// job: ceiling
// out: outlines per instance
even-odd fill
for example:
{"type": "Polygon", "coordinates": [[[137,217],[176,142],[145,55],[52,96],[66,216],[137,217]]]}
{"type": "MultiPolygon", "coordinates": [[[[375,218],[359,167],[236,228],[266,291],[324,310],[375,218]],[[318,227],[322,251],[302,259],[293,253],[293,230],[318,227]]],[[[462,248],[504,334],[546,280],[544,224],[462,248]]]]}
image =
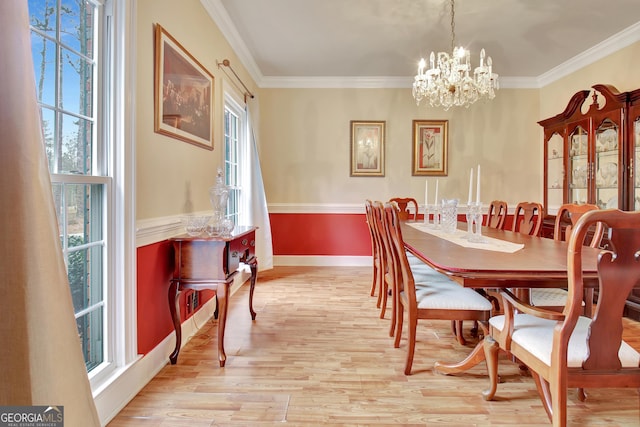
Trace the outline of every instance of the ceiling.
{"type": "MultiPolygon", "coordinates": [[[[313,85],[317,82],[341,81],[354,83],[367,81],[390,85],[410,86],[420,57],[427,59],[431,51],[451,52],[451,29],[450,2],[446,0],[201,0],[257,84],[261,86],[313,85]]],[[[640,0],[457,0],[455,4],[455,25],[456,45],[462,45],[471,50],[472,67],[478,66],[480,49],[484,47],[493,60],[494,71],[499,74],[502,87],[536,87],[553,73],[570,72],[640,39],[640,0]]]]}

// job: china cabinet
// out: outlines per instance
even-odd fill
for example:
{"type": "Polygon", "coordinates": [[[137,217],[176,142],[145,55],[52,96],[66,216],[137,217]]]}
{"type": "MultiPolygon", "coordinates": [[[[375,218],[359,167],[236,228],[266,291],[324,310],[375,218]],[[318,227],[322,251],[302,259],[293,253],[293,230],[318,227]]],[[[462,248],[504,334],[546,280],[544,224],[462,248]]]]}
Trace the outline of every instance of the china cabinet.
{"type": "MultiPolygon", "coordinates": [[[[624,210],[640,210],[640,181],[638,177],[640,156],[640,89],[629,92],[619,92],[614,86],[599,84],[588,90],[582,90],[573,95],[563,112],[557,115],[538,122],[544,130],[544,205],[546,214],[541,235],[545,237],[553,237],[554,215],[560,205],[568,203],[594,204],[602,208],[616,208],[624,210]]],[[[627,305],[627,315],[640,320],[640,294],[630,294],[627,305]]]]}
{"type": "MultiPolygon", "coordinates": [[[[629,93],[629,108],[627,117],[630,160],[629,167],[630,173],[625,190],[625,194],[631,202],[629,208],[635,210],[640,210],[640,88],[629,93]]],[[[626,310],[626,315],[640,321],[640,289],[634,289],[627,299],[626,310]]]]}
{"type": "Polygon", "coordinates": [[[625,193],[630,201],[629,210],[640,210],[640,88],[629,93],[628,128],[630,159],[630,164],[629,168],[631,172],[627,187],[625,189],[625,193]]]}
{"type": "Polygon", "coordinates": [[[544,206],[548,212],[553,212],[561,205],[567,203],[586,203],[595,204],[602,208],[613,208],[628,209],[628,199],[623,192],[628,173],[626,166],[627,159],[625,117],[628,111],[628,92],[620,93],[613,87],[608,85],[595,85],[592,89],[579,91],[572,97],[564,111],[556,116],[538,122],[544,129],[544,206]]]}

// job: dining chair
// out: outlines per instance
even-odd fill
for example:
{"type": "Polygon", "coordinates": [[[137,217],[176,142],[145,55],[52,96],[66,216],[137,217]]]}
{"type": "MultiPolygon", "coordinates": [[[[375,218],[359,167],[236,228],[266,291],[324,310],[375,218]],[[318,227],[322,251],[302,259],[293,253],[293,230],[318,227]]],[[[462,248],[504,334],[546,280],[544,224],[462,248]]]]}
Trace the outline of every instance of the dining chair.
{"type": "MultiPolygon", "coordinates": [[[[589,211],[582,215],[575,225],[568,241],[567,261],[568,277],[568,294],[567,303],[562,313],[537,308],[519,300],[509,291],[503,291],[504,314],[489,319],[489,334],[485,337],[484,348],[491,386],[482,393],[485,400],[492,400],[496,394],[498,379],[498,354],[501,349],[528,367],[548,416],[554,426],[567,426],[567,388],[587,389],[592,388],[625,387],[640,388],[640,354],[622,339],[622,319],[627,295],[640,285],[640,212],[626,212],[615,209],[589,211]],[[582,315],[583,284],[582,256],[587,245],[585,241],[592,227],[596,227],[599,221],[607,227],[608,244],[600,252],[597,263],[599,299],[592,319],[582,315]]],[[[585,393],[578,393],[579,400],[587,399],[585,393]]],[[[573,410],[580,410],[581,406],[577,405],[573,410]]]]}
{"type": "MultiPolygon", "coordinates": [[[[394,203],[398,210],[398,215],[400,220],[403,221],[411,220],[411,214],[407,207],[409,205],[413,205],[415,213],[419,212],[417,202],[414,198],[392,198],[389,202],[394,203]]],[[[419,274],[421,279],[426,275],[442,275],[409,252],[407,250],[406,252],[413,275],[419,274]]],[[[463,335],[462,328],[462,321],[452,321],[451,330],[461,345],[465,345],[466,341],[463,335]]],[[[395,319],[392,313],[392,319],[394,320],[391,325],[390,336],[393,336],[395,319]]],[[[475,337],[478,329],[477,326],[472,329],[472,335],[475,337]]],[[[389,285],[389,289],[393,289],[393,285],[389,285]]],[[[418,217],[415,214],[414,219],[418,217]]]]}
{"type": "Polygon", "coordinates": [[[384,209],[385,214],[384,223],[391,245],[395,286],[394,293],[396,308],[396,326],[394,348],[400,348],[404,317],[406,311],[408,324],[407,355],[404,372],[406,376],[411,374],[416,342],[417,323],[419,319],[442,320],[456,321],[455,320],[486,321],[490,316],[492,305],[489,301],[471,289],[463,287],[442,274],[418,279],[412,272],[406,253],[397,209],[392,203],[386,203],[384,209]]]}
{"type": "Polygon", "coordinates": [[[512,231],[530,235],[533,236],[539,236],[543,220],[543,205],[537,202],[519,202],[515,209],[513,222],[512,231]]]}
{"type": "MultiPolygon", "coordinates": [[[[561,241],[566,241],[577,221],[583,214],[590,211],[599,209],[598,205],[588,204],[563,204],[558,210],[554,225],[554,240],[561,241]]],[[[558,311],[562,311],[566,303],[567,295],[566,289],[556,288],[532,288],[530,291],[530,298],[531,304],[537,307],[558,311]]],[[[603,234],[603,225],[599,222],[591,229],[592,237],[587,239],[590,247],[599,247],[603,234]]],[[[584,303],[585,309],[585,314],[590,315],[593,302],[593,294],[592,290],[586,290],[584,303]]]]}
{"type": "MultiPolygon", "coordinates": [[[[380,318],[385,318],[386,310],[388,303],[388,295],[392,294],[392,309],[390,330],[389,335],[392,337],[395,331],[396,311],[395,299],[393,299],[396,277],[392,255],[392,250],[387,231],[384,224],[384,204],[379,201],[374,201],[371,206],[372,212],[372,222],[374,231],[376,238],[380,243],[379,253],[380,255],[380,270],[381,274],[380,285],[378,291],[378,308],[380,308],[380,318]]],[[[429,276],[443,276],[438,272],[414,256],[407,253],[409,264],[413,274],[421,279],[424,279],[429,276]]]]}
{"type": "MultiPolygon", "coordinates": [[[[370,233],[372,257],[372,268],[373,272],[372,277],[372,284],[370,292],[370,296],[375,296],[376,290],[380,289],[382,277],[380,247],[381,243],[379,240],[375,226],[375,220],[373,216],[373,201],[368,198],[365,202],[365,208],[366,220],[369,232],[370,233]]],[[[377,305],[380,306],[381,300],[380,294],[378,294],[378,300],[377,305]]]]}
{"type": "Polygon", "coordinates": [[[394,197],[389,200],[389,202],[394,202],[397,204],[399,211],[399,216],[400,220],[404,221],[409,220],[417,220],[419,211],[417,200],[413,198],[406,198],[394,197]],[[413,211],[410,211],[412,207],[413,211]]]}
{"type": "Polygon", "coordinates": [[[499,200],[494,200],[490,203],[487,217],[486,226],[502,230],[504,228],[508,211],[506,202],[499,200]]]}
{"type": "MultiPolygon", "coordinates": [[[[533,236],[539,236],[543,221],[543,209],[542,204],[536,202],[521,202],[517,204],[514,214],[512,227],[512,231],[533,236]]],[[[518,297],[526,301],[530,301],[530,296],[531,290],[526,288],[520,288],[515,291],[518,297]]]]}

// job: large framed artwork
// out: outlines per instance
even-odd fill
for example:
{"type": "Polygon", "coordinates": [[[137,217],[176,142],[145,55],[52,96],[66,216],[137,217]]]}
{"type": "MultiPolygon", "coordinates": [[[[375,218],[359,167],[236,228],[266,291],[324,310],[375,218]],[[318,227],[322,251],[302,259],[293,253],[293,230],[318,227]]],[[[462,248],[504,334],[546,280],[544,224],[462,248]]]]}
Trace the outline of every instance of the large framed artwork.
{"type": "Polygon", "coordinates": [[[413,138],[412,161],[412,175],[443,176],[447,175],[448,130],[448,120],[413,120],[413,138]]]}
{"type": "Polygon", "coordinates": [[[177,41],[160,24],[155,25],[155,67],[154,82],[155,86],[154,107],[155,120],[154,128],[156,132],[176,138],[209,150],[213,150],[213,109],[214,77],[177,41]]]}
{"type": "Polygon", "coordinates": [[[374,177],[375,176],[379,177],[384,176],[385,172],[384,156],[385,150],[385,121],[351,121],[351,156],[351,163],[350,176],[374,177]]]}

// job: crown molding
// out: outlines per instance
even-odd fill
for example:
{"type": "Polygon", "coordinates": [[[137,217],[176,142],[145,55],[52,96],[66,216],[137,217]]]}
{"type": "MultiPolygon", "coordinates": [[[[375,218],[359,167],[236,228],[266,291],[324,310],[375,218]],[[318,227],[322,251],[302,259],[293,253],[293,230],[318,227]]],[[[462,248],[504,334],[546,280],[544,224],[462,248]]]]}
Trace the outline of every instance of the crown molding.
{"type": "Polygon", "coordinates": [[[539,87],[543,87],[560,79],[603,58],[636,42],[640,41],[640,22],[639,22],[612,36],[600,43],[590,48],[543,74],[538,77],[539,87]]]}
{"type": "Polygon", "coordinates": [[[261,87],[259,82],[264,78],[258,66],[246,45],[237,30],[220,0],[200,0],[206,11],[216,24],[223,35],[229,43],[232,49],[258,86],[261,87]]]}
{"type": "MultiPolygon", "coordinates": [[[[293,76],[283,77],[263,75],[226,11],[220,0],[200,0],[203,5],[259,88],[352,88],[356,89],[371,88],[412,88],[413,77],[372,76],[358,77],[339,76],[319,77],[307,77],[293,76]]],[[[640,40],[640,21],[617,34],[592,47],[537,77],[500,77],[499,82],[501,88],[508,89],[538,89],[548,85],[572,73],[640,40]]]]}

